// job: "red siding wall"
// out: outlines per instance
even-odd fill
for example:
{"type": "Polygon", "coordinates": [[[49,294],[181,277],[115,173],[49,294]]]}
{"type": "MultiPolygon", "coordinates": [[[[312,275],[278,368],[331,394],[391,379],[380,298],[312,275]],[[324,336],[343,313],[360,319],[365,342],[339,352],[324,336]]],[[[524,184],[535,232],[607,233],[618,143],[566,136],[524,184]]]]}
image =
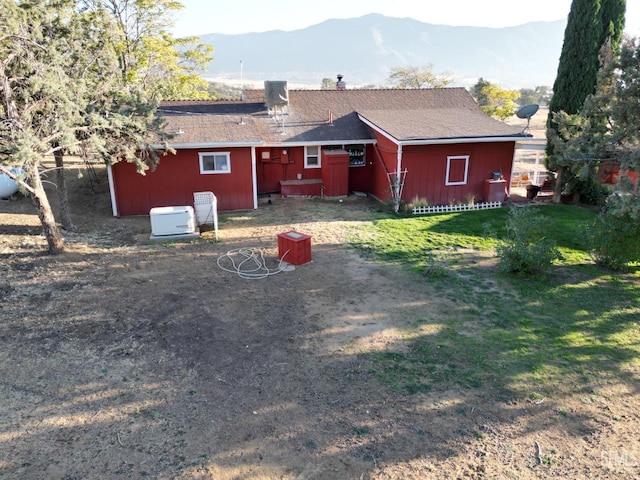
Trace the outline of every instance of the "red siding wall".
{"type": "MultiPolygon", "coordinates": [[[[416,197],[427,200],[430,205],[444,205],[452,203],[466,203],[472,196],[477,201],[483,201],[484,180],[492,178],[492,172],[501,172],[504,179],[510,179],[515,142],[496,142],[494,143],[479,143],[440,145],[404,146],[402,154],[402,169],[407,171],[402,199],[409,203],[416,197]],[[465,156],[469,156],[467,183],[463,185],[446,185],[447,161],[448,156],[465,156]]],[[[397,168],[397,145],[384,137],[379,136],[376,160],[376,167],[370,192],[382,201],[390,200],[389,186],[385,169],[393,173],[397,168]]],[[[455,164],[451,175],[458,177],[463,173],[459,171],[460,164],[455,164]]]]}
{"type": "MultiPolygon", "coordinates": [[[[253,209],[251,147],[226,149],[182,150],[162,158],[156,170],[144,176],[137,174],[133,165],[121,162],[113,166],[113,177],[117,206],[119,215],[148,214],[152,207],[193,204],[193,193],[199,191],[212,191],[217,197],[219,210],[253,209]],[[198,152],[230,151],[231,174],[200,174],[198,152]]],[[[426,199],[432,205],[455,203],[465,203],[473,196],[477,202],[483,200],[485,180],[491,178],[493,172],[501,172],[505,179],[510,179],[515,142],[498,142],[445,145],[403,146],[402,168],[407,170],[402,200],[409,202],[416,198],[426,199]],[[445,185],[448,156],[462,156],[469,155],[468,177],[465,185],[445,185]]],[[[390,193],[387,172],[394,172],[397,167],[397,145],[385,137],[379,136],[377,146],[367,145],[366,166],[345,168],[348,177],[348,191],[360,191],[370,193],[382,201],[389,201],[390,193]]],[[[305,180],[323,178],[323,169],[304,169],[304,147],[284,148],[263,149],[270,152],[269,159],[262,159],[261,149],[257,149],[257,161],[258,191],[279,188],[279,180],[295,180],[299,172],[305,180]]],[[[343,184],[347,180],[341,179],[339,183],[343,184]]],[[[325,182],[329,179],[325,173],[325,182]]]]}
{"type": "Polygon", "coordinates": [[[365,154],[365,164],[361,166],[353,166],[349,167],[349,173],[348,190],[351,192],[368,192],[372,191],[372,180],[375,169],[375,147],[372,145],[366,145],[365,154]]]}
{"type": "Polygon", "coordinates": [[[216,196],[219,210],[253,209],[251,154],[251,148],[180,150],[174,155],[163,156],[155,171],[149,172],[144,176],[137,174],[133,165],[125,162],[120,162],[114,165],[112,170],[118,214],[122,216],[148,214],[151,208],[160,206],[193,205],[193,193],[200,191],[212,191],[216,196]],[[198,152],[230,152],[231,174],[200,174],[198,152]]]}
{"type": "Polygon", "coordinates": [[[304,147],[264,147],[256,149],[257,163],[257,180],[259,193],[270,193],[280,190],[280,180],[296,180],[299,173],[303,180],[323,179],[325,188],[333,192],[330,196],[341,196],[353,191],[370,192],[372,188],[372,178],[375,168],[375,147],[371,145],[366,145],[366,163],[362,166],[349,167],[347,172],[342,171],[343,178],[337,178],[336,173],[331,168],[332,174],[325,170],[327,154],[331,155],[331,150],[323,149],[322,169],[304,169],[304,147]],[[348,182],[346,188],[344,182],[348,182]]]}
{"type": "Polygon", "coordinates": [[[304,147],[265,147],[256,149],[257,163],[257,181],[259,193],[268,193],[280,190],[280,180],[296,180],[298,174],[302,174],[302,179],[320,179],[322,175],[321,169],[304,169],[304,147]],[[266,155],[263,159],[263,151],[266,155]]]}
{"type": "MultiPolygon", "coordinates": [[[[410,202],[416,197],[426,199],[431,205],[444,205],[452,203],[466,203],[472,197],[477,201],[483,201],[485,180],[492,178],[492,172],[500,172],[505,179],[509,179],[511,175],[514,147],[516,142],[501,142],[497,143],[475,143],[465,144],[404,147],[402,165],[403,169],[407,169],[403,196],[403,200],[410,202]],[[448,156],[468,156],[469,157],[467,183],[463,185],[446,185],[447,161],[448,156]]],[[[461,177],[459,169],[454,172],[456,177],[461,177]]]]}
{"type": "Polygon", "coordinates": [[[372,179],[370,192],[378,199],[385,202],[390,200],[390,190],[387,172],[395,172],[397,168],[397,145],[383,136],[376,134],[377,138],[377,145],[374,149],[374,170],[372,179]]]}

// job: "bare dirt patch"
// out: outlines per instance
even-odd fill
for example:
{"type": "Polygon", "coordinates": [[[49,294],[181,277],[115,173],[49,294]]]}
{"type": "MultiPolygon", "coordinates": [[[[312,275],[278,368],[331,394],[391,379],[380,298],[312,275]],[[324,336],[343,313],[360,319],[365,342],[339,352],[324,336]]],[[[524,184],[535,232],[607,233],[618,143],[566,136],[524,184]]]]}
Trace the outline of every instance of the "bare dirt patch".
{"type": "MultiPolygon", "coordinates": [[[[197,242],[169,244],[149,243],[149,217],[112,218],[103,172],[98,173],[102,181],[92,189],[86,178],[73,181],[74,219],[80,231],[66,234],[67,252],[55,257],[44,255],[45,243],[30,201],[26,197],[0,204],[0,411],[0,477],[34,479],[109,479],[122,478],[269,479],[582,478],[633,478],[638,476],[638,394],[633,381],[597,381],[592,394],[558,399],[506,399],[497,397],[489,385],[467,390],[451,386],[436,387],[429,393],[406,395],[379,383],[364,352],[406,350],[405,326],[421,324],[425,334],[438,332],[452,308],[420,275],[365,260],[343,244],[355,228],[378,217],[381,206],[366,198],[350,197],[341,202],[274,198],[255,211],[221,214],[220,242],[208,231],[197,242]],[[278,233],[294,229],[312,236],[312,263],[259,280],[248,280],[218,269],[217,258],[238,247],[258,248],[276,265],[278,233]]],[[[475,335],[482,325],[468,324],[464,334],[475,335]]]]}

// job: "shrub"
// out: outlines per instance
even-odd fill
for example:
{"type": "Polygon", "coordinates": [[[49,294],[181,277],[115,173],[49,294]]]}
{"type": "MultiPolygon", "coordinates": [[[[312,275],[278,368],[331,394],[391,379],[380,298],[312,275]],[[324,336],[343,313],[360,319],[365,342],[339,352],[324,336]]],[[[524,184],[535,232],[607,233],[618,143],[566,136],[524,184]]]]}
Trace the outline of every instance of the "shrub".
{"type": "Polygon", "coordinates": [[[597,264],[613,270],[620,270],[630,263],[640,261],[640,221],[628,212],[617,212],[609,208],[605,208],[592,224],[587,225],[583,232],[587,247],[592,257],[597,264]]]}
{"type": "Polygon", "coordinates": [[[422,273],[425,277],[436,278],[441,278],[447,275],[449,265],[443,253],[427,252],[425,260],[425,267],[422,273]]]}
{"type": "Polygon", "coordinates": [[[591,205],[603,206],[610,192],[609,187],[595,181],[590,176],[589,179],[581,185],[580,193],[581,191],[580,202],[591,205]]]}
{"type": "Polygon", "coordinates": [[[499,259],[499,266],[500,270],[511,273],[535,273],[545,271],[554,261],[562,258],[555,245],[554,241],[545,237],[545,220],[537,209],[532,207],[511,207],[509,213],[506,226],[506,237],[496,248],[499,259]]]}

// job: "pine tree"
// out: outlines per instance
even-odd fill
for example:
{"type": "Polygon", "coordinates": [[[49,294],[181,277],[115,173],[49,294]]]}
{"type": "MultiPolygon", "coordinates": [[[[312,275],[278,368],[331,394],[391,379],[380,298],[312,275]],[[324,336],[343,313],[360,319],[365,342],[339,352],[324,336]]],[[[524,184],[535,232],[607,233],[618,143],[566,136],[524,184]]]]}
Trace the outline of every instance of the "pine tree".
{"type": "MultiPolygon", "coordinates": [[[[582,109],[585,99],[595,92],[599,65],[599,51],[606,41],[614,48],[618,46],[622,35],[626,5],[626,0],[573,0],[567,23],[556,79],[553,88],[553,95],[549,107],[548,129],[557,130],[553,115],[562,111],[568,114],[576,114],[582,109]]],[[[558,172],[554,201],[558,202],[562,191],[569,180],[569,172],[562,157],[554,153],[553,146],[549,141],[547,148],[546,166],[550,170],[558,172]]]]}
{"type": "Polygon", "coordinates": [[[64,152],[76,153],[83,145],[109,162],[124,160],[135,162],[141,172],[154,165],[158,158],[154,149],[145,147],[162,135],[161,119],[154,115],[155,107],[136,86],[124,84],[113,49],[108,48],[113,29],[110,19],[101,12],[79,13],[74,0],[33,0],[27,2],[0,0],[0,23],[3,27],[0,37],[0,172],[13,176],[8,167],[19,166],[25,174],[15,179],[33,197],[51,254],[60,253],[64,245],[40,178],[40,168],[44,157],[64,152]]]}
{"type": "Polygon", "coordinates": [[[584,181],[593,183],[600,166],[613,163],[619,167],[619,178],[603,204],[597,220],[585,228],[583,237],[594,258],[599,264],[616,269],[625,267],[628,263],[640,261],[640,186],[636,175],[640,170],[640,133],[637,128],[640,123],[640,39],[627,38],[622,41],[617,55],[606,45],[601,51],[603,65],[599,73],[596,92],[585,100],[583,108],[579,113],[571,115],[561,111],[556,115],[557,133],[551,132],[550,139],[553,143],[554,150],[565,159],[572,175],[584,181]]]}
{"type": "MultiPolygon", "coordinates": [[[[561,112],[555,117],[559,128],[550,138],[554,143],[554,149],[566,159],[574,175],[582,177],[586,180],[589,175],[593,176],[602,163],[612,161],[619,166],[621,172],[640,172],[640,133],[638,129],[640,122],[640,39],[629,38],[622,41],[618,54],[607,48],[602,49],[603,66],[599,72],[596,92],[585,100],[582,110],[577,114],[571,115],[561,112]]],[[[629,177],[621,174],[621,181],[613,187],[615,192],[622,192],[640,198],[640,184],[631,182],[629,177]]],[[[640,222],[640,206],[632,214],[640,222]]]]}
{"type": "MultiPolygon", "coordinates": [[[[101,18],[107,20],[111,30],[109,35],[103,37],[117,57],[119,69],[124,83],[143,89],[148,96],[155,99],[192,99],[209,98],[208,83],[200,74],[211,60],[212,48],[195,37],[175,39],[168,30],[173,26],[173,15],[184,6],[175,0],[78,0],[79,11],[83,13],[83,18],[101,18]]],[[[67,196],[64,159],[65,153],[64,148],[56,148],[54,153],[58,194],[60,205],[60,220],[65,230],[75,230],[67,196]]],[[[93,30],[92,25],[87,25],[89,31],[93,30]]]]}

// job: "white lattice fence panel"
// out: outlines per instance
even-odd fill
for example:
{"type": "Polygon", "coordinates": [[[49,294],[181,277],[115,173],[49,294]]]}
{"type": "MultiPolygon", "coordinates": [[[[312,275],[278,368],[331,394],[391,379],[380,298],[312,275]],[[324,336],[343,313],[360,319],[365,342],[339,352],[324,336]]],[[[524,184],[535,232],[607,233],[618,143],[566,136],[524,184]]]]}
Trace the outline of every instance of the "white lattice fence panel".
{"type": "Polygon", "coordinates": [[[502,207],[502,202],[488,202],[484,203],[465,204],[449,205],[425,206],[417,207],[413,207],[412,212],[414,215],[438,213],[446,213],[466,211],[477,210],[482,210],[500,208],[502,207]]]}

